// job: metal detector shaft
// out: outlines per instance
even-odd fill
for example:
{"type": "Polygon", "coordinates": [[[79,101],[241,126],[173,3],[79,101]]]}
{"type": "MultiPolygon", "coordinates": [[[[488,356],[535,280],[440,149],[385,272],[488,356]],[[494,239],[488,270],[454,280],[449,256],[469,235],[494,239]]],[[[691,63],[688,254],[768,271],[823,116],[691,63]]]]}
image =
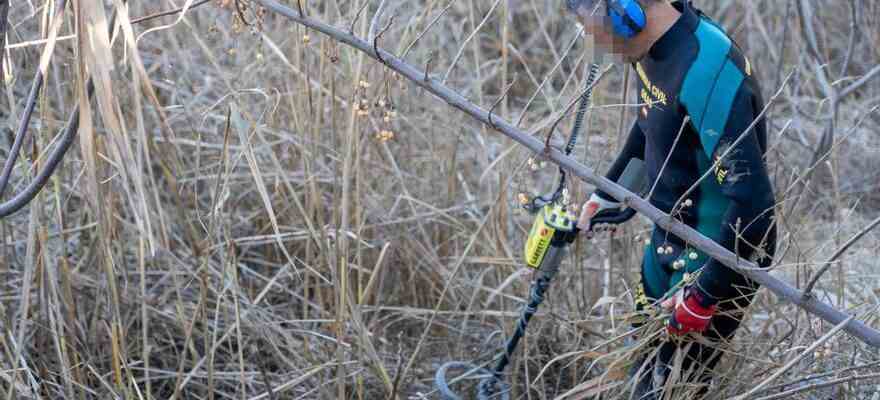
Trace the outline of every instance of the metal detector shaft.
{"type": "Polygon", "coordinates": [[[538,308],[545,298],[546,292],[558,271],[567,246],[565,245],[560,247],[556,246],[550,246],[541,267],[538,271],[538,276],[530,287],[530,292],[529,301],[523,310],[517,324],[516,329],[513,335],[508,341],[504,352],[498,362],[493,373],[499,380],[504,370],[509,363],[512,355],[516,349],[520,340],[525,334],[527,326],[532,316],[536,313],[538,308]]]}

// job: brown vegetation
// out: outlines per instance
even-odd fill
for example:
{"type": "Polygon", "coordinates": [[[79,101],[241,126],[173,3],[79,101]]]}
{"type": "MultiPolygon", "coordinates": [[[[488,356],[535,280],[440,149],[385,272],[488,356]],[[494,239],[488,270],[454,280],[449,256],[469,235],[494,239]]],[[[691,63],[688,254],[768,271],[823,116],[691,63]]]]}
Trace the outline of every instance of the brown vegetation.
{"type": "MultiPolygon", "coordinates": [[[[54,44],[28,137],[4,200],[25,186],[40,168],[72,110],[81,110],[78,144],[31,206],[0,221],[2,294],[0,298],[0,386],[3,398],[236,398],[438,398],[432,387],[433,372],[446,360],[489,363],[512,326],[526,292],[525,283],[516,278],[529,216],[519,210],[517,196],[549,189],[555,168],[527,169],[529,152],[349,47],[244,1],[112,2],[71,0],[58,19],[57,41],[50,39],[57,2],[21,1],[11,4],[5,53],[2,152],[6,160],[42,52],[54,44]],[[87,80],[95,82],[94,101],[88,102],[87,80]],[[107,36],[107,23],[116,12],[116,29],[107,36]]],[[[869,0],[700,1],[695,3],[729,30],[755,63],[767,97],[782,89],[768,113],[772,147],[768,157],[779,197],[780,243],[774,275],[801,289],[827,264],[812,293],[877,329],[877,257],[880,238],[870,229],[878,216],[880,99],[880,2],[869,0]]],[[[419,66],[478,105],[536,135],[543,135],[582,88],[583,64],[593,60],[559,2],[530,0],[289,1],[309,16],[348,30],[419,66]]],[[[631,292],[648,223],[639,219],[614,236],[577,243],[509,371],[515,398],[552,398],[589,385],[609,399],[622,391],[616,378],[640,342],[625,344],[631,292]]],[[[729,398],[766,385],[747,398],[880,399],[878,352],[762,290],[727,355],[712,398],[729,398]]],[[[607,70],[594,94],[588,134],[575,151],[576,158],[602,172],[633,115],[632,76],[620,66],[607,70]]],[[[572,181],[572,201],[583,199],[592,188],[572,181]]],[[[647,325],[640,332],[659,333],[659,324],[647,325]]]]}

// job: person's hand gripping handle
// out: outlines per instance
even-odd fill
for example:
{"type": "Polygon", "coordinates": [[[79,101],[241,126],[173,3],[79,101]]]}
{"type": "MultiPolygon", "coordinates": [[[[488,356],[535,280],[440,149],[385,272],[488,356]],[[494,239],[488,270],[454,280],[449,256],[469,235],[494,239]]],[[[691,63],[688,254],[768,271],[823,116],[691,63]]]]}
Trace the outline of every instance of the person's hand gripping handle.
{"type": "Polygon", "coordinates": [[[617,228],[615,224],[607,223],[597,218],[597,216],[605,215],[612,211],[620,211],[620,203],[608,201],[602,198],[598,195],[594,193],[587,202],[584,203],[577,224],[578,229],[582,231],[588,239],[593,237],[595,232],[613,231],[617,228]]]}
{"type": "MultiPolygon", "coordinates": [[[[635,209],[624,207],[621,203],[605,199],[597,193],[593,193],[583,206],[576,226],[590,239],[595,232],[614,231],[618,225],[626,222],[635,215],[635,209]]],[[[618,183],[627,189],[640,196],[647,191],[648,181],[644,161],[632,157],[618,179],[618,183]]]]}

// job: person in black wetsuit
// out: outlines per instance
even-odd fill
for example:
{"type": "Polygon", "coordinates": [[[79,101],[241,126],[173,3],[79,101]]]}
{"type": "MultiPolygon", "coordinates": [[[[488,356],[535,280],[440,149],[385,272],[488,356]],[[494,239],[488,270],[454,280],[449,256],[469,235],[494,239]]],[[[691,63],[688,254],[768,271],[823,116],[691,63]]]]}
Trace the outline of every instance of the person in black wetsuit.
{"type": "MultiPolygon", "coordinates": [[[[569,9],[576,12],[581,23],[598,47],[633,65],[638,79],[639,106],[637,119],[620,154],[607,173],[607,178],[616,181],[632,158],[644,160],[650,182],[657,185],[650,194],[650,203],[732,251],[767,268],[775,252],[774,194],[763,157],[767,147],[765,120],[757,119],[764,106],[753,65],[721,27],[697,10],[689,1],[670,3],[660,0],[568,0],[569,9]]],[[[645,248],[636,300],[636,309],[645,310],[660,305],[673,311],[666,326],[673,340],[657,340],[654,351],[633,369],[639,399],[662,398],[662,388],[677,351],[687,352],[681,369],[692,373],[684,379],[705,394],[721,352],[703,342],[719,344],[731,339],[758,285],[701,252],[682,240],[656,225],[645,248]],[[694,341],[692,335],[701,335],[704,340],[694,341]]],[[[618,210],[621,204],[608,194],[597,190],[583,206],[578,226],[591,233],[590,218],[598,212],[618,210]]]]}

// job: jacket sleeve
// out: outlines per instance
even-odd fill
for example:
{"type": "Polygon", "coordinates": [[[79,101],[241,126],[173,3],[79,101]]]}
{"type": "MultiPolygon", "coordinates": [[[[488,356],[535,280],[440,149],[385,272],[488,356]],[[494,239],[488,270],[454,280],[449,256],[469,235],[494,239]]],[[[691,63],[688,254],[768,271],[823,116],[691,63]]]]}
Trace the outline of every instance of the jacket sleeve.
{"type": "MultiPolygon", "coordinates": [[[[763,157],[765,146],[764,120],[753,123],[762,106],[759,95],[753,94],[748,85],[743,85],[734,97],[728,115],[723,123],[723,132],[715,132],[705,124],[698,130],[701,144],[713,167],[712,174],[706,178],[715,180],[725,201],[721,205],[726,208],[723,213],[717,239],[719,244],[736,253],[743,259],[766,260],[773,249],[768,249],[768,242],[775,243],[772,219],[775,202],[771,183],[763,157]]],[[[697,281],[699,287],[710,296],[718,300],[727,300],[738,296],[737,283],[746,282],[745,278],[733,270],[710,258],[697,281]]],[[[708,109],[710,113],[724,111],[719,109],[708,109]]]]}
{"type": "MultiPolygon", "coordinates": [[[[611,166],[606,175],[606,178],[612,181],[617,182],[621,175],[632,158],[644,160],[645,156],[645,136],[643,132],[639,127],[637,123],[634,123],[632,128],[626,141],[618,156],[611,166]]],[[[612,202],[617,202],[612,196],[602,191],[597,189],[596,194],[603,199],[612,202]]]]}

